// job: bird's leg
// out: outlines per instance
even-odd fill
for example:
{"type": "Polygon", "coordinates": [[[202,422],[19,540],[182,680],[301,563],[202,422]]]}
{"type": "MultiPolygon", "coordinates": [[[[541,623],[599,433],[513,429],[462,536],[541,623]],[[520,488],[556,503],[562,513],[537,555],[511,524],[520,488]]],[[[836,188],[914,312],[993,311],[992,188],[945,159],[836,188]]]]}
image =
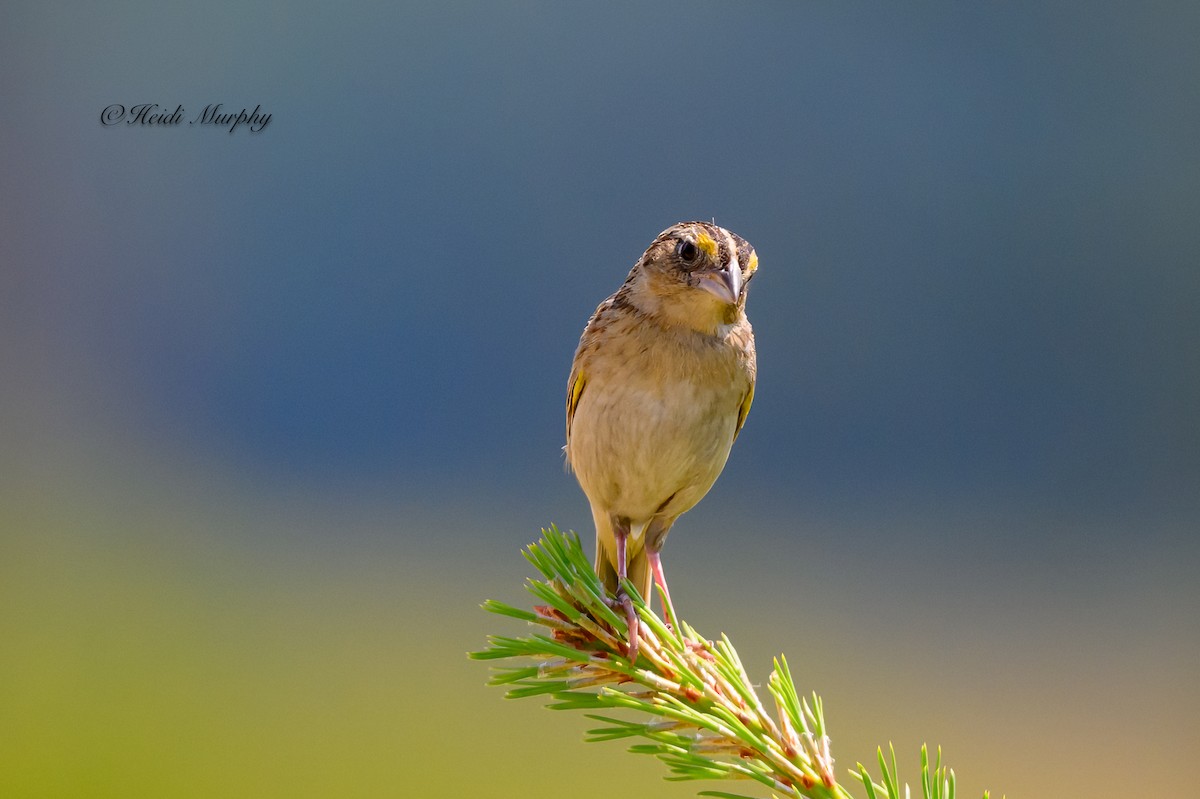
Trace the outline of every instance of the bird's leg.
{"type": "Polygon", "coordinates": [[[645,546],[648,561],[655,584],[660,588],[662,594],[664,615],[669,624],[675,625],[674,610],[661,561],[660,553],[674,520],[657,517],[647,526],[645,546]]]}
{"type": "Polygon", "coordinates": [[[663,595],[664,615],[673,615],[673,606],[661,562],[660,551],[647,549],[647,557],[655,584],[659,587],[663,595]]]}
{"type": "Polygon", "coordinates": [[[616,548],[618,584],[617,600],[625,612],[628,630],[627,639],[627,656],[631,665],[636,664],[639,647],[639,620],[631,599],[622,584],[628,578],[627,563],[627,542],[630,531],[630,521],[626,518],[613,517],[612,524],[616,548]]]}

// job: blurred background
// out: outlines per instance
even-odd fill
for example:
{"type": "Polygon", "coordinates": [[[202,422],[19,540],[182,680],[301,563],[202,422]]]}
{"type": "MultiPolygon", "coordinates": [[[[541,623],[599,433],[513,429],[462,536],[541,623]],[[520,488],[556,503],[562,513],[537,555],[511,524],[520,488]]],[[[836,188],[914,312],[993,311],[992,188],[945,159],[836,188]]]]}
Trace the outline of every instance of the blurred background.
{"type": "Polygon", "coordinates": [[[773,654],[787,652],[801,689],[823,694],[841,774],[891,740],[911,780],[922,741],[942,745],[964,795],[1067,796],[1184,795],[1200,737],[1200,53],[1196,4],[1022,3],[1001,6],[773,3],[359,3],[75,4],[15,2],[0,11],[0,667],[0,795],[18,797],[691,796],[704,785],[665,784],[659,764],[581,740],[586,720],[504,700],[465,653],[519,627],[478,610],[487,597],[525,604],[523,547],[549,522],[591,533],[586,501],[561,464],[563,392],[583,323],[659,231],[682,219],[713,219],[755,243],[762,264],[749,301],[761,363],[755,408],[717,488],[677,525],[665,557],[678,607],[705,634],[727,632],[764,683],[773,654]],[[106,106],[185,107],[177,127],[102,126],[106,106]],[[262,133],[185,123],[213,103],[272,114],[262,133]]]}

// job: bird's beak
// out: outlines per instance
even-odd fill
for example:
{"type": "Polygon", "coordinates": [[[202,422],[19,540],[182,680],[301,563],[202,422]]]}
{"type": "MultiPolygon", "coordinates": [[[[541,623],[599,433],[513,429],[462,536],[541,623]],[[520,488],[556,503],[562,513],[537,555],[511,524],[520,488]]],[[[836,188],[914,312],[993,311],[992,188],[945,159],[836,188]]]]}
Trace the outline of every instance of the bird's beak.
{"type": "Polygon", "coordinates": [[[735,262],[723,268],[698,273],[700,286],[724,302],[731,304],[736,304],[742,287],[742,278],[740,270],[735,262]]]}

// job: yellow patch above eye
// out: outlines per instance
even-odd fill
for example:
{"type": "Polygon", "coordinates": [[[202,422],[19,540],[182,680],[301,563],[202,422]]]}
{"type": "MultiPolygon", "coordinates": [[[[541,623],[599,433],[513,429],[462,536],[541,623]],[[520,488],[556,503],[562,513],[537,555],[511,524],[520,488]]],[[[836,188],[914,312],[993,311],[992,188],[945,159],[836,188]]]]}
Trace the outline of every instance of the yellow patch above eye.
{"type": "Polygon", "coordinates": [[[700,232],[697,237],[696,245],[707,254],[709,258],[715,260],[718,256],[718,247],[717,243],[711,236],[704,232],[700,232]]]}
{"type": "Polygon", "coordinates": [[[758,257],[756,253],[752,253],[746,268],[747,273],[751,274],[755,272],[758,266],[758,257]]]}

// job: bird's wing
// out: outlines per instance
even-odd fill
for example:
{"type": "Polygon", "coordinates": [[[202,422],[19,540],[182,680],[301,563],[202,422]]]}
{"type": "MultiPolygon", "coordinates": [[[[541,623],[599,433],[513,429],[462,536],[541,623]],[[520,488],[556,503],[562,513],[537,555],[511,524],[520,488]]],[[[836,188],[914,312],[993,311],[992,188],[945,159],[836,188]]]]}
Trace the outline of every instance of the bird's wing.
{"type": "Polygon", "coordinates": [[[586,377],[580,365],[576,363],[573,368],[569,380],[566,401],[566,434],[568,445],[570,440],[570,434],[573,417],[586,383],[586,377]]]}
{"type": "Polygon", "coordinates": [[[752,381],[746,393],[739,406],[737,423],[734,436],[735,442],[744,424],[752,404],[754,396],[754,384],[752,381]]]}
{"type": "Polygon", "coordinates": [[[587,381],[587,375],[582,365],[587,358],[588,352],[595,347],[597,334],[604,326],[602,318],[613,303],[615,295],[602,302],[590,318],[582,334],[573,362],[568,384],[566,403],[566,439],[569,447],[572,420],[587,381]]]}

